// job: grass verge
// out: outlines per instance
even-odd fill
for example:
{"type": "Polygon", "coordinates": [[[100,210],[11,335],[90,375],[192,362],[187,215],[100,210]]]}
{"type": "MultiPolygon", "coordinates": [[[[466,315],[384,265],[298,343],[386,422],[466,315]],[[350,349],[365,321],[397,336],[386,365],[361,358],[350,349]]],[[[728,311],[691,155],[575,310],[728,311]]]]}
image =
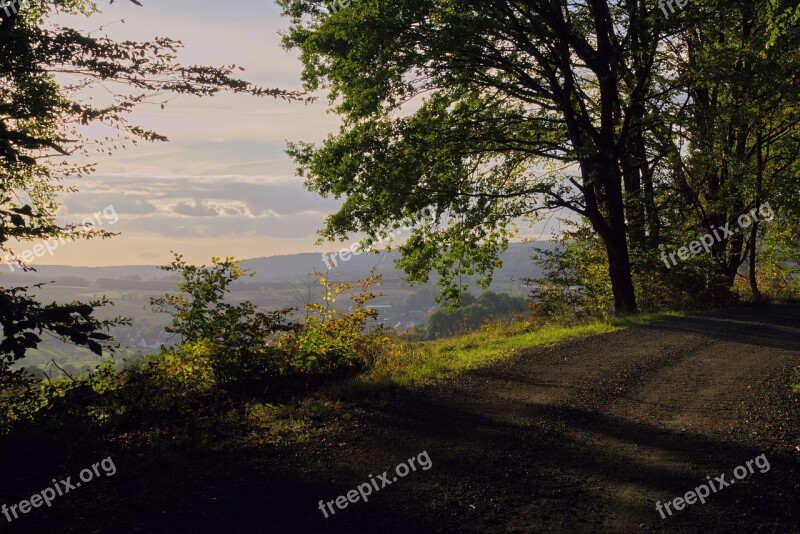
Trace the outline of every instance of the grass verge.
{"type": "Polygon", "coordinates": [[[250,428],[244,441],[253,447],[299,441],[318,440],[325,443],[327,430],[332,425],[343,425],[361,411],[357,401],[369,399],[373,403],[388,399],[391,391],[397,388],[428,383],[492,364],[510,358],[522,350],[550,345],[567,340],[614,332],[623,328],[647,324],[657,320],[681,315],[676,312],[633,316],[623,319],[587,321],[581,324],[544,324],[540,322],[519,320],[511,323],[489,323],[478,331],[464,335],[430,342],[392,342],[387,350],[380,354],[368,372],[346,380],[333,382],[314,394],[282,404],[250,403],[244,413],[245,425],[250,428]]]}
{"type": "Polygon", "coordinates": [[[479,331],[456,337],[429,342],[403,343],[394,350],[380,356],[371,370],[364,374],[340,383],[332,384],[323,390],[323,395],[330,399],[351,399],[383,392],[397,387],[425,383],[452,376],[510,358],[520,350],[554,344],[566,340],[613,332],[623,328],[645,324],[664,318],[680,316],[678,312],[637,315],[622,319],[598,320],[576,325],[548,324],[534,324],[524,321],[507,324],[494,323],[485,326],[479,331]]]}

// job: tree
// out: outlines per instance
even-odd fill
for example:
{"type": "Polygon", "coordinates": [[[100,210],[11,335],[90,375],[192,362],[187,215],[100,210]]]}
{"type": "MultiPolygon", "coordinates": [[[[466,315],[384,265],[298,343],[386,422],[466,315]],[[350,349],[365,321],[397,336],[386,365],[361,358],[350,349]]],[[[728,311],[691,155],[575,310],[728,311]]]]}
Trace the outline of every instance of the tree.
{"type": "MultiPolygon", "coordinates": [[[[796,2],[777,0],[758,0],[743,2],[727,2],[725,8],[707,12],[707,18],[695,20],[681,34],[675,46],[681,53],[675,55],[681,104],[669,116],[670,131],[660,137],[673,144],[666,150],[673,163],[667,186],[676,193],[672,199],[675,215],[670,222],[674,225],[679,218],[688,221],[690,231],[712,232],[716,228],[738,229],[740,218],[769,201],[787,211],[794,201],[780,190],[796,188],[800,150],[800,101],[797,94],[800,35],[797,25],[785,24],[799,13],[796,2]]],[[[729,292],[742,264],[749,263],[751,289],[755,300],[759,300],[756,259],[761,222],[754,222],[747,232],[732,232],[716,242],[712,248],[714,267],[710,277],[719,285],[715,292],[719,300],[729,292]]]]}
{"type": "MultiPolygon", "coordinates": [[[[164,94],[211,96],[223,91],[290,99],[300,99],[300,93],[258,87],[233,76],[236,65],[214,67],[178,64],[175,55],[182,43],[165,37],[146,42],[121,42],[53,24],[49,17],[57,13],[92,15],[99,13],[94,3],[87,0],[26,0],[0,16],[0,83],[3,91],[0,100],[0,250],[8,261],[21,261],[11,253],[9,242],[72,238],[111,237],[108,233],[78,224],[59,226],[55,218],[60,194],[72,191],[62,180],[84,176],[95,167],[77,161],[96,153],[110,153],[120,146],[141,141],[163,141],[167,138],[126,121],[126,115],[139,104],[164,102],[164,94]],[[116,131],[118,135],[98,139],[84,137],[78,128],[99,123],[116,131]],[[99,104],[81,95],[100,85],[108,92],[108,101],[99,104]]],[[[94,319],[93,310],[109,301],[42,306],[26,294],[29,288],[0,288],[1,321],[5,338],[0,347],[0,371],[5,371],[9,362],[23,357],[26,350],[37,347],[42,331],[100,352],[98,341],[110,341],[107,335],[97,331],[114,323],[94,319]]]]}
{"type": "MultiPolygon", "coordinates": [[[[519,217],[562,207],[585,218],[604,244],[616,312],[626,313],[637,309],[632,270],[652,270],[661,246],[691,241],[697,230],[726,225],[768,198],[769,180],[791,176],[796,125],[797,33],[798,7],[790,0],[696,0],[689,9],[668,14],[644,0],[514,1],[429,0],[422,2],[360,2],[330,14],[315,0],[280,0],[293,24],[283,44],[301,50],[308,89],[329,88],[334,109],[345,118],[340,132],[317,147],[301,142],[288,147],[312,191],[347,198],[341,210],[329,218],[321,238],[337,239],[357,230],[373,236],[380,226],[432,201],[440,219],[417,229],[403,248],[400,264],[412,281],[424,281],[432,269],[438,271],[447,297],[458,296],[461,274],[492,273],[519,217]]],[[[739,235],[714,245],[715,273],[727,293],[748,249],[755,261],[757,226],[749,237],[739,235]]]]}
{"type": "Polygon", "coordinates": [[[188,264],[181,255],[177,254],[170,265],[160,267],[164,271],[181,273],[181,280],[177,286],[179,292],[150,299],[154,311],[171,315],[172,325],[167,331],[181,336],[180,345],[189,347],[194,344],[209,343],[212,350],[211,364],[218,384],[229,384],[247,379],[254,380],[266,374],[278,374],[279,362],[268,343],[276,333],[293,331],[297,326],[287,321],[286,317],[290,309],[262,312],[251,301],[245,301],[234,305],[223,301],[232,284],[248,274],[231,258],[212,258],[212,266],[197,266],[188,264]]]}
{"type": "Polygon", "coordinates": [[[430,270],[437,269],[448,297],[464,287],[455,281],[463,274],[489,273],[499,265],[499,254],[505,248],[517,218],[545,209],[564,208],[587,218],[605,245],[616,312],[625,314],[636,309],[628,241],[629,223],[635,227],[630,239],[643,248],[649,235],[656,235],[658,219],[652,205],[652,170],[644,152],[648,102],[655,98],[653,81],[664,17],[641,1],[518,2],[513,0],[404,2],[358,2],[329,16],[317,0],[281,0],[293,23],[284,46],[300,48],[305,66],[304,80],[308,89],[329,86],[332,100],[341,97],[334,109],[345,118],[341,132],[317,147],[299,142],[289,148],[311,190],[348,198],[339,212],[329,218],[322,236],[333,239],[360,230],[372,235],[387,218],[394,221],[432,201],[439,217],[450,216],[450,225],[432,223],[417,229],[402,249],[401,265],[412,280],[425,281],[430,270]]]}

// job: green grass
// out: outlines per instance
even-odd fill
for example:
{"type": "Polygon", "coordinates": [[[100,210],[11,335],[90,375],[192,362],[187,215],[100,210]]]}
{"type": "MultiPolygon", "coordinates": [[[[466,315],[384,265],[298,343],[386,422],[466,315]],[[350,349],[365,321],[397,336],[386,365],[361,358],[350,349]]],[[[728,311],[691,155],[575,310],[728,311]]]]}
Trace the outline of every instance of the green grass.
{"type": "Polygon", "coordinates": [[[486,325],[477,332],[431,342],[397,342],[379,356],[370,371],[347,380],[330,383],[316,394],[281,405],[252,404],[248,409],[251,432],[246,441],[251,447],[294,440],[302,441],[310,439],[332,421],[348,419],[357,407],[348,402],[368,399],[372,402],[382,402],[396,388],[428,383],[492,364],[510,358],[522,350],[555,344],[567,340],[614,332],[627,327],[643,325],[657,320],[682,315],[678,313],[638,315],[623,319],[590,321],[582,324],[544,324],[519,320],[510,324],[494,323],[486,325]]]}
{"type": "Polygon", "coordinates": [[[386,390],[401,386],[425,383],[459,374],[469,370],[487,366],[506,359],[525,349],[550,345],[566,340],[613,332],[626,327],[641,325],[665,318],[679,316],[677,313],[637,315],[623,319],[599,320],[577,325],[542,325],[520,322],[509,324],[490,324],[476,332],[452,338],[429,342],[405,343],[398,345],[395,349],[379,357],[373,369],[366,373],[342,383],[332,385],[324,391],[327,397],[356,397],[386,390]]]}

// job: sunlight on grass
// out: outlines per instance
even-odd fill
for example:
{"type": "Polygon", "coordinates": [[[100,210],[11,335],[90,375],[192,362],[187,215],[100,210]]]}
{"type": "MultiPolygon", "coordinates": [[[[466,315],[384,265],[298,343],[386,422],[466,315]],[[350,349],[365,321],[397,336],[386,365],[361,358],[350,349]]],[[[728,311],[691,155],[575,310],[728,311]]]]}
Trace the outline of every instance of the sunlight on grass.
{"type": "Polygon", "coordinates": [[[539,325],[522,322],[507,324],[488,324],[479,331],[462,336],[429,342],[413,343],[401,343],[395,350],[381,356],[372,370],[367,373],[340,384],[333,385],[326,390],[326,394],[335,397],[356,397],[373,392],[379,392],[403,385],[425,383],[491,364],[511,357],[521,350],[554,344],[566,340],[613,332],[626,327],[646,324],[656,320],[681,315],[677,313],[640,315],[624,318],[570,326],[560,325],[539,325]]]}
{"type": "Polygon", "coordinates": [[[304,441],[313,438],[323,425],[335,419],[347,419],[355,408],[345,401],[369,399],[373,403],[387,401],[391,391],[399,387],[425,384],[507,359],[526,349],[550,345],[563,341],[613,332],[629,327],[647,324],[657,320],[682,315],[676,312],[627,317],[623,319],[597,320],[581,324],[544,324],[539,320],[520,320],[507,324],[497,322],[485,324],[479,331],[460,336],[429,342],[395,342],[383,353],[378,356],[371,370],[364,374],[342,381],[332,382],[312,396],[283,405],[252,405],[249,415],[252,431],[248,439],[251,446],[261,446],[295,440],[304,441]]]}

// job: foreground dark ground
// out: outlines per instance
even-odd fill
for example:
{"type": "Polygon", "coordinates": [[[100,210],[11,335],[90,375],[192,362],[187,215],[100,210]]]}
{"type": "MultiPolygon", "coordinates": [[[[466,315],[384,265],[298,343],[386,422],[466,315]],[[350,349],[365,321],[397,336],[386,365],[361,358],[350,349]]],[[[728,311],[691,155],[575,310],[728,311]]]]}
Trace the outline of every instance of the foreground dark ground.
{"type": "Polygon", "coordinates": [[[645,531],[684,532],[800,532],[800,403],[790,384],[800,382],[800,306],[727,311],[706,316],[675,319],[520,354],[509,361],[424,388],[397,391],[388,402],[356,410],[353,417],[330,426],[321,438],[305,443],[235,452],[192,454],[165,449],[156,459],[131,451],[94,450],[81,444],[55,441],[47,448],[62,453],[44,457],[25,450],[6,451],[1,462],[6,473],[0,486],[0,503],[13,504],[48,486],[51,478],[73,476],[111,452],[118,471],[114,477],[102,477],[9,524],[0,516],[3,532],[168,532],[185,533],[352,532],[616,532],[645,531]],[[380,474],[426,450],[433,464],[429,470],[417,471],[325,520],[317,501],[329,501],[380,474]],[[655,509],[656,501],[669,501],[723,473],[730,481],[734,468],[764,453],[771,467],[767,473],[756,472],[664,520],[655,509]]]}

